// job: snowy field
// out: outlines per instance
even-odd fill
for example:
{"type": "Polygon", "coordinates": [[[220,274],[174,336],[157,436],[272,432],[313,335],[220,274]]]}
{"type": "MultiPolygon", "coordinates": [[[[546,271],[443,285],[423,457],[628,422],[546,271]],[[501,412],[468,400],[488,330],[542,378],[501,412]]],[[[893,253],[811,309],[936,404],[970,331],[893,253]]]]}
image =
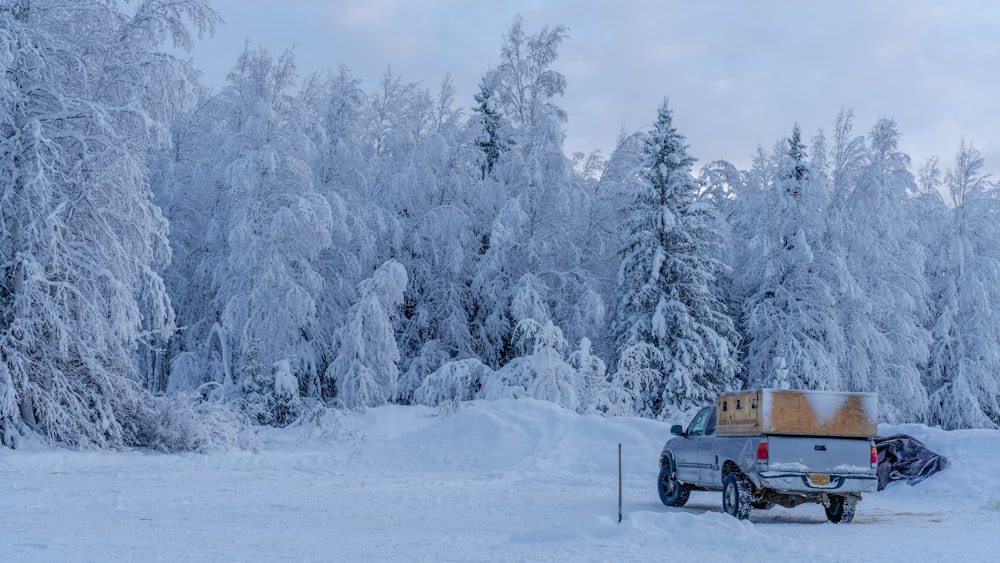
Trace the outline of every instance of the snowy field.
{"type": "Polygon", "coordinates": [[[687,508],[661,506],[654,488],[660,447],[668,435],[669,424],[635,418],[604,419],[580,416],[545,402],[525,401],[471,402],[452,414],[421,407],[385,406],[316,426],[265,431],[258,452],[170,455],[141,452],[80,452],[34,447],[29,451],[0,450],[0,561],[479,561],[655,561],[999,561],[1000,552],[1000,432],[977,430],[945,432],[916,425],[881,427],[881,433],[907,432],[950,459],[951,467],[913,487],[898,482],[863,499],[853,524],[831,525],[818,505],[755,512],[743,523],[721,512],[720,493],[693,493],[687,508]],[[625,519],[617,524],[617,443],[623,443],[625,519]]]}

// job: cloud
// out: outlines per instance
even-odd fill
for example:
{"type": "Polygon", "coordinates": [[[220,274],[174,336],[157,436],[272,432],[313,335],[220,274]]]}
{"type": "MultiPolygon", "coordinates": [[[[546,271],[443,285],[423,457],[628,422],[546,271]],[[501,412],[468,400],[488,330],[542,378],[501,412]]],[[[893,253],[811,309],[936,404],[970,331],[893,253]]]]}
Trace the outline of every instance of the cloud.
{"type": "Polygon", "coordinates": [[[372,27],[387,24],[398,10],[400,3],[396,0],[346,0],[335,3],[328,3],[328,14],[338,14],[347,26],[372,27]]]}
{"type": "Polygon", "coordinates": [[[266,0],[213,0],[230,26],[195,53],[195,64],[205,69],[211,84],[220,85],[247,37],[277,51],[294,43],[303,73],[346,65],[371,89],[389,63],[404,80],[419,82],[434,91],[444,74],[450,73],[458,90],[458,106],[469,107],[481,74],[497,62],[502,37],[516,14],[523,14],[526,32],[532,33],[547,25],[566,24],[570,31],[554,67],[568,77],[567,95],[556,101],[569,112],[567,151],[611,150],[623,123],[634,129],[650,125],[660,101],[669,96],[678,126],[701,161],[725,158],[743,165],[759,144],[769,146],[799,122],[808,137],[822,126],[829,130],[841,107],[854,107],[858,129],[864,131],[880,116],[895,115],[902,133],[901,147],[915,156],[937,154],[947,163],[962,137],[975,139],[989,166],[1000,166],[992,136],[1000,129],[1000,112],[995,111],[995,63],[1000,55],[1000,5],[990,1],[949,3],[932,0],[843,0],[837,3],[784,0],[690,2],[686,0],[502,0],[486,2],[459,0],[298,0],[282,3],[266,0]]]}

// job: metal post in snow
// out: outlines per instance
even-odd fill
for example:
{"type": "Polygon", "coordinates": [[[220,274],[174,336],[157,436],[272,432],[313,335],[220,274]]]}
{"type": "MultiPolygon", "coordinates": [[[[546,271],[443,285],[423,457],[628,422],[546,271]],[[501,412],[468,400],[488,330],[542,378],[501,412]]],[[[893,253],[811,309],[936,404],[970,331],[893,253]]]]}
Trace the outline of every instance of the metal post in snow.
{"type": "Polygon", "coordinates": [[[622,519],[622,445],[620,442],[618,445],[618,523],[621,523],[622,519]]]}

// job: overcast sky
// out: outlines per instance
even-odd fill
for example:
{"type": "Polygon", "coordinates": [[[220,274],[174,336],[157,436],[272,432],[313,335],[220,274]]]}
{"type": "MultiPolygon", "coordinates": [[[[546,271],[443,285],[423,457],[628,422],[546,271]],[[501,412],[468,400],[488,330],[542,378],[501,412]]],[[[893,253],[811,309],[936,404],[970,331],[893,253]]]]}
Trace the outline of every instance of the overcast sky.
{"type": "Polygon", "coordinates": [[[663,98],[669,97],[677,128],[689,141],[691,153],[703,163],[723,157],[745,167],[758,145],[769,148],[798,122],[808,139],[820,128],[830,132],[840,108],[854,108],[856,133],[866,133],[878,117],[894,117],[902,134],[901,148],[913,157],[915,169],[927,156],[938,155],[944,168],[950,165],[961,139],[971,141],[984,154],[988,170],[1000,170],[1000,112],[997,108],[1000,61],[1000,2],[943,0],[731,1],[619,0],[211,0],[226,23],[213,37],[202,41],[192,56],[209,84],[218,88],[247,40],[277,53],[294,44],[301,74],[347,66],[370,92],[388,65],[406,81],[418,82],[435,92],[446,73],[452,74],[462,108],[470,108],[481,74],[498,63],[501,40],[517,13],[523,15],[525,32],[532,34],[547,25],[567,25],[570,33],[553,68],[567,76],[568,91],[557,103],[568,112],[566,152],[611,151],[619,131],[649,127],[663,98]]]}

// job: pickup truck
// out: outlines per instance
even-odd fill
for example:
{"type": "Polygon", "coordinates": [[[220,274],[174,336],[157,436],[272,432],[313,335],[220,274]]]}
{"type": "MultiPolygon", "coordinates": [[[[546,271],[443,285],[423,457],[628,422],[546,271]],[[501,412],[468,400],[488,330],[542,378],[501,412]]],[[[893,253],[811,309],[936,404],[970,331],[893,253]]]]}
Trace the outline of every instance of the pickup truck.
{"type": "Polygon", "coordinates": [[[722,504],[725,512],[741,520],[749,518],[752,509],[768,509],[777,504],[789,508],[808,502],[823,504],[828,520],[837,523],[850,523],[863,493],[874,490],[877,485],[877,454],[875,446],[877,398],[875,394],[760,389],[719,395],[716,406],[706,407],[697,413],[685,430],[676,424],[670,430],[675,437],[666,442],[661,453],[657,487],[661,501],[668,506],[684,506],[693,490],[722,491],[722,504]]]}

